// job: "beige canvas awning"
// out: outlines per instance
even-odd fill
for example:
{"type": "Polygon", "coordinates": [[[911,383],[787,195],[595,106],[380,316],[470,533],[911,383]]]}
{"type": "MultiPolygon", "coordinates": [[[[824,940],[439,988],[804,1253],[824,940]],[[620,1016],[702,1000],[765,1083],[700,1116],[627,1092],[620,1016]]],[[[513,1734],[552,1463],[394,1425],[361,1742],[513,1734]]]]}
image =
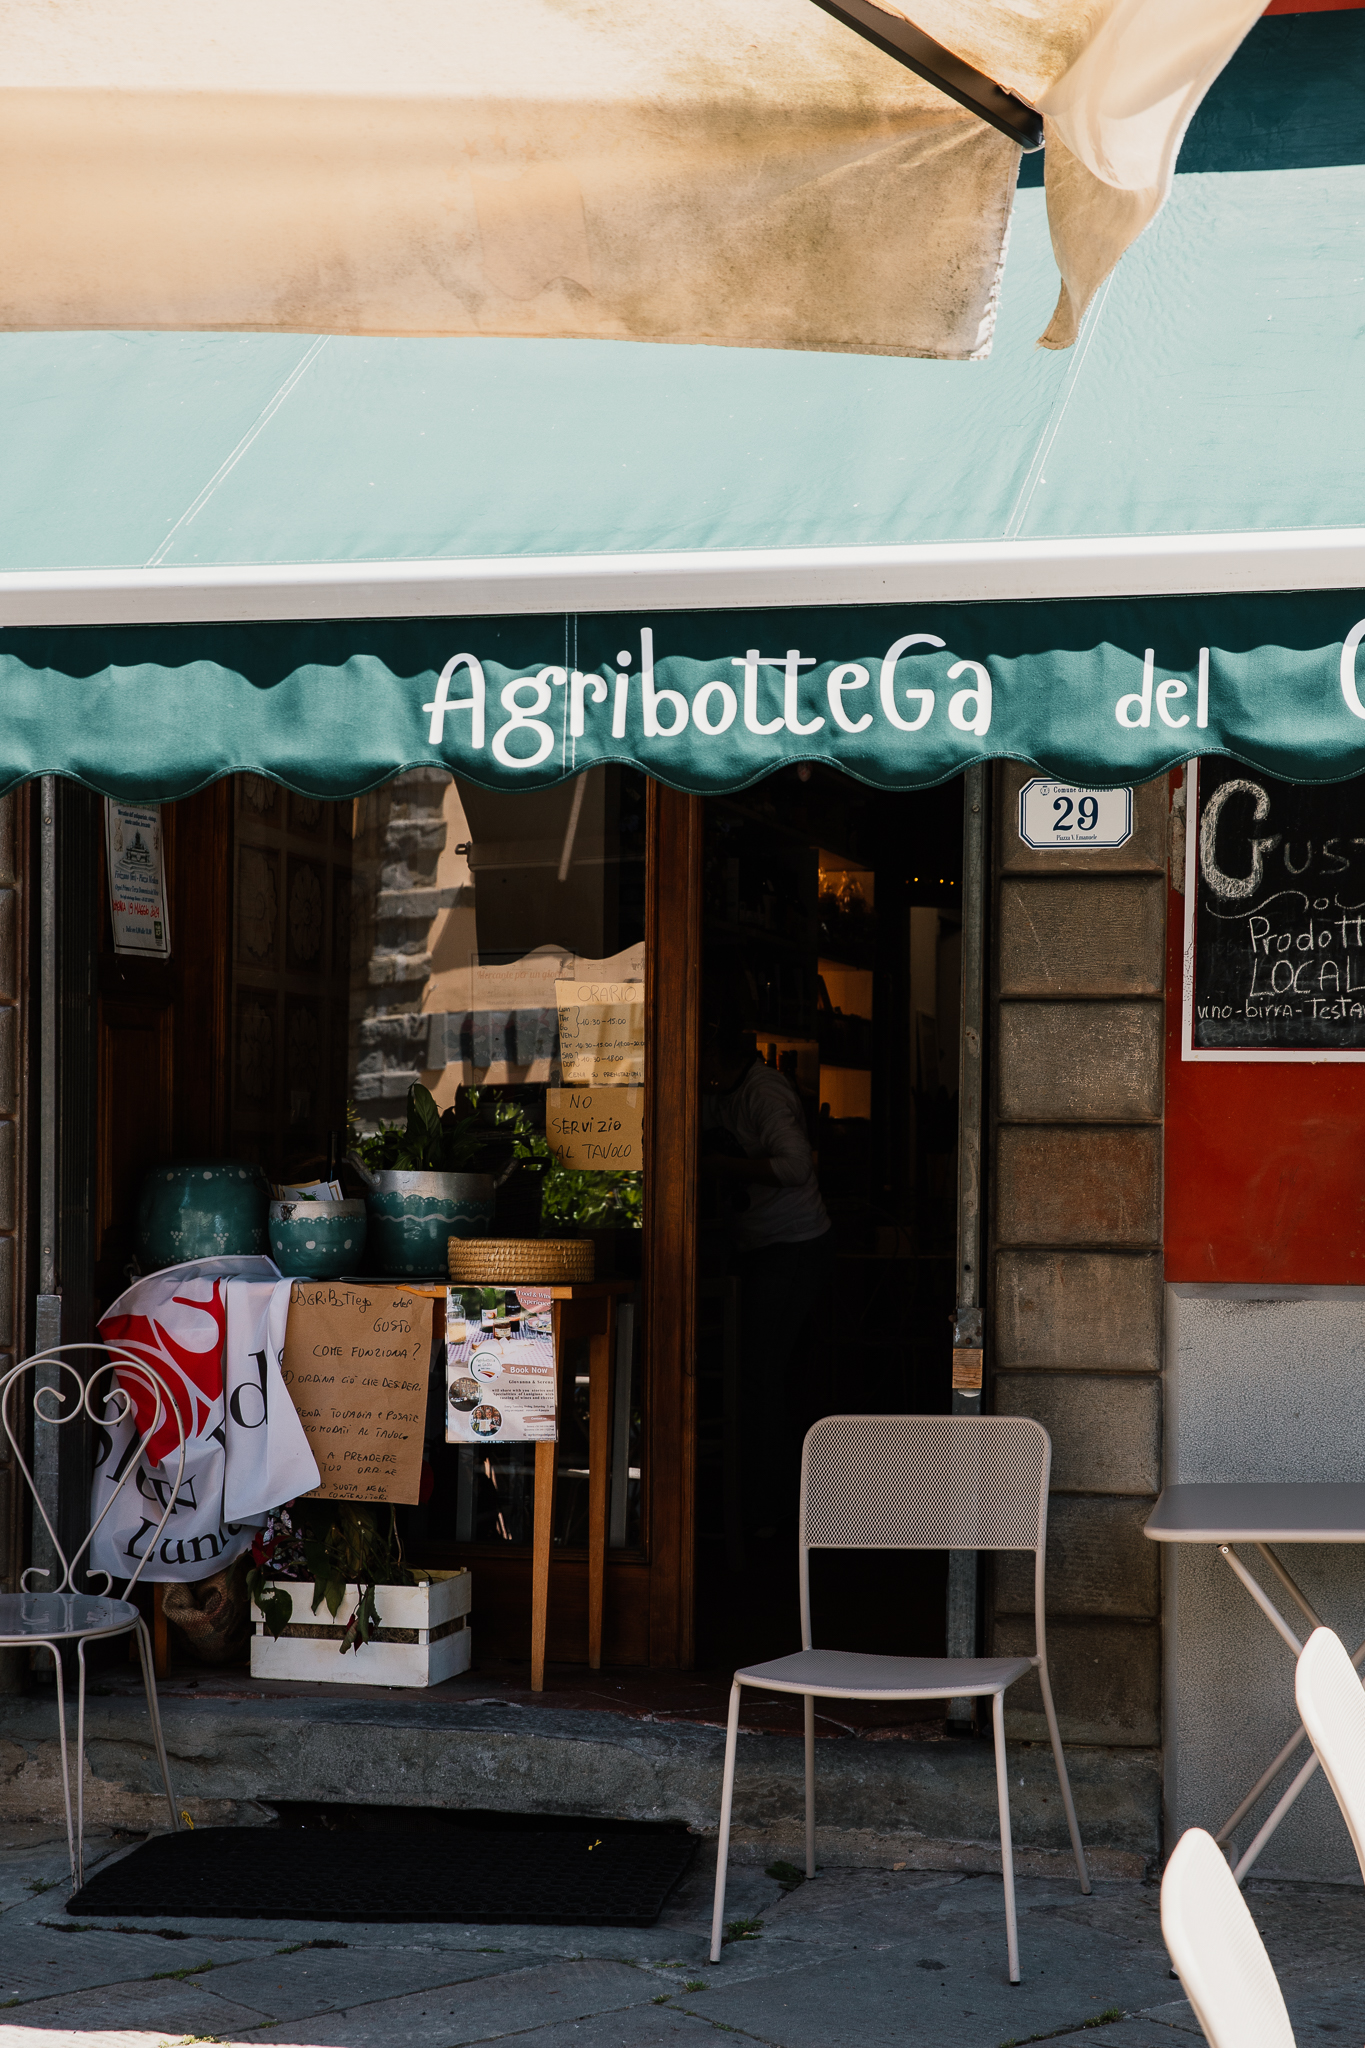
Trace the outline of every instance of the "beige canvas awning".
{"type": "MultiPolygon", "coordinates": [[[[0,39],[0,328],[287,329],[315,333],[584,337],[967,358],[987,353],[1019,157],[1015,144],[804,0],[288,0],[8,0],[0,39]]],[[[918,25],[1046,116],[1048,203],[1063,292],[1045,342],[1066,346],[1095,287],[1163,202],[1181,133],[1207,85],[1260,11],[1261,0],[927,0],[912,11],[918,25]]]]}

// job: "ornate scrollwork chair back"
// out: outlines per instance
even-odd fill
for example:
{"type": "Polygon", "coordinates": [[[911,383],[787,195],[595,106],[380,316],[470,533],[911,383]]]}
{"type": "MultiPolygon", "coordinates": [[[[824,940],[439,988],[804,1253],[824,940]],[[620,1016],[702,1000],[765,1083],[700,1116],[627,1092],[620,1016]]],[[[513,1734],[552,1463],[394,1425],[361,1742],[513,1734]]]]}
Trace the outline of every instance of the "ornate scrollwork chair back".
{"type": "Polygon", "coordinates": [[[55,1562],[31,1565],[21,1574],[18,1593],[0,1593],[0,1647],[49,1651],[54,1667],[66,1822],[74,1888],[83,1882],[85,1647],[89,1641],[132,1634],[137,1646],[150,1720],[173,1829],[179,1826],[160,1723],[150,1638],[137,1604],[130,1597],[176,1506],[186,1461],[185,1423],[175,1392],[147,1360],[115,1345],[86,1343],[47,1348],[14,1366],[0,1378],[0,1422],[9,1455],[22,1476],[55,1562]],[[90,1530],[68,1557],[34,1472],[40,1430],[65,1428],[83,1416],[104,1432],[131,1421],[135,1433],[123,1452],[112,1488],[90,1530]],[[91,1570],[88,1561],[96,1536],[130,1484],[136,1485],[147,1447],[165,1423],[173,1429],[178,1450],[161,1461],[174,1475],[156,1488],[163,1510],[118,1598],[111,1573],[91,1570]],[[76,1795],[73,1814],[61,1645],[75,1644],[78,1675],[76,1795]],[[101,1362],[85,1375],[71,1358],[75,1354],[97,1354],[101,1362]],[[32,1409],[34,1454],[30,1464],[24,1408],[32,1409]],[[104,1583],[94,1590],[80,1590],[77,1578],[104,1583]]]}

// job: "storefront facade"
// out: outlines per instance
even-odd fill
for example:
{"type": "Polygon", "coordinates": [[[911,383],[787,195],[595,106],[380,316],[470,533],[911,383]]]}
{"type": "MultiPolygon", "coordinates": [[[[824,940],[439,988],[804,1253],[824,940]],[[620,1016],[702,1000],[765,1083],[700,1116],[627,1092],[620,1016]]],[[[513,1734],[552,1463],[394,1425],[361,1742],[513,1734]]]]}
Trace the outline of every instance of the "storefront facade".
{"type": "MultiPolygon", "coordinates": [[[[65,338],[63,404],[84,388],[96,481],[12,535],[3,628],[9,862],[0,880],[0,1121],[16,1159],[0,1242],[16,1273],[7,1344],[80,1334],[123,1273],[130,1188],[156,1158],[241,1153],[285,1170],[281,1131],[317,1159],[346,1113],[392,1117],[409,1082],[543,1091],[545,975],[498,1002],[472,985],[543,948],[642,980],[648,997],[642,1226],[608,1248],[639,1287],[627,1433],[615,1442],[603,1660],[666,1671],[755,1652],[715,1625],[715,1586],[740,1581],[726,1440],[727,1303],[701,1160],[699,1063],[724,957],[737,957],[768,1005],[742,1020],[825,1108],[822,1181],[845,1138],[840,1195],[860,1314],[891,1284],[895,1356],[861,1372],[887,1407],[949,1405],[954,1311],[984,1305],[984,1404],[1039,1416],[1055,1440],[1049,1594],[1053,1675],[1087,1841],[1141,1858],[1217,1800],[1194,1730],[1208,1698],[1179,1631],[1198,1606],[1141,1531],[1162,1479],[1189,1470],[1172,1364],[1198,1352],[1181,1288],[1353,1288],[1354,1065],[1183,1061],[1184,784],[1191,755],[1222,756],[1295,785],[1361,774],[1359,423],[1335,403],[1357,323],[1350,157],[1299,156],[1286,119],[1274,147],[1211,128],[1169,213],[1131,254],[1076,365],[1018,354],[1047,252],[1037,193],[1020,193],[1012,256],[1025,280],[971,412],[945,402],[939,365],[663,350],[686,390],[624,346],[334,342],[303,365],[285,337],[151,338],[152,376],[103,337],[65,338]],[[963,1302],[955,1208],[965,1136],[942,1114],[963,1070],[963,794],[969,773],[984,805],[981,1201],[976,1303],[963,1302]],[[105,795],[163,803],[172,886],[170,962],[116,958],[99,889],[105,795]],[[1019,794],[1032,776],[1133,794],[1123,843],[1056,851],[1020,837],[1019,794]],[[224,443],[224,474],[131,494],[131,449],[154,442],[162,385],[224,443]],[[527,924],[489,904],[530,875],[560,915],[527,924]],[[1153,302],[1167,306],[1176,357],[1131,351],[1153,302]],[[821,930],[822,898],[873,911],[876,935],[821,930]],[[1275,276],[1275,321],[1252,320],[1244,279],[1275,276]],[[133,441],[99,442],[101,407],[132,420],[133,441]],[[1255,339],[1228,370],[1227,305],[1255,339]],[[1300,261],[1304,206],[1322,226],[1311,275],[1300,261]],[[576,852],[596,894],[568,904],[576,852]],[[1312,391],[1282,403],[1286,362],[1312,391]],[[582,551],[558,553],[568,503],[582,551]]],[[[444,1543],[477,1573],[479,1643],[511,1653],[524,1632],[529,1570],[519,1528],[491,1538],[488,1501],[452,1471],[444,1543]]],[[[586,1566],[573,1515],[584,1460],[566,1455],[551,1613],[551,1660],[585,1656],[586,1566]]],[[[942,1796],[949,1746],[911,1744],[877,1792],[932,1841],[975,1830],[942,1796]]],[[[1018,1644],[1029,1598],[1009,1568],[965,1580],[982,1647],[1018,1644]]],[[[964,1613],[959,1581],[924,1574],[912,1623],[929,1649],[964,1613]]],[[[1282,95],[1292,24],[1270,23],[1263,91],[1282,95]]],[[[1026,1792],[1023,1838],[1061,1846],[1042,1792],[1026,1792]]],[[[1311,23],[1318,85],[1344,62],[1326,16],[1311,23]]],[[[1013,1732],[1036,1742],[1041,1719],[1021,1693],[1013,1732]]],[[[9,1558],[27,1538],[11,1488],[9,1558]]]]}

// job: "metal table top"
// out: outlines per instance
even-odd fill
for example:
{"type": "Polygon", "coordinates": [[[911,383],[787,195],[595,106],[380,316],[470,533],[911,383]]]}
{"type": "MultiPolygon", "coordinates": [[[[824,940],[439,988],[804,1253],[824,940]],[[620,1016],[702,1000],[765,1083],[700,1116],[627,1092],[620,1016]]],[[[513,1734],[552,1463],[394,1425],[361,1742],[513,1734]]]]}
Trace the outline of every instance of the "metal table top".
{"type": "Polygon", "coordinates": [[[1157,1542],[1230,1543],[1365,1542],[1365,1482],[1240,1482],[1177,1483],[1162,1490],[1143,1532],[1157,1542]]]}

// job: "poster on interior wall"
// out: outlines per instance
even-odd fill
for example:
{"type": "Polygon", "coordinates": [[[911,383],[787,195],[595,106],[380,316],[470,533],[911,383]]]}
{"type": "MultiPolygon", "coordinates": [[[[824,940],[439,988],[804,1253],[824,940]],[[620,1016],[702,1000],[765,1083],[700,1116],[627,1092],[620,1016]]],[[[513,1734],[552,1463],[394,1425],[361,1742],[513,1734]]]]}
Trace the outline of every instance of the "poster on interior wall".
{"type": "Polygon", "coordinates": [[[432,1301],[389,1285],[296,1281],[290,1302],[281,1370],[320,1473],[319,1483],[310,1498],[415,1504],[419,1502],[425,1421],[432,1348],[432,1301]]]}
{"type": "Polygon", "coordinates": [[[160,806],[105,798],[107,874],[115,954],[133,954],[168,959],[171,949],[165,883],[160,806]]]}
{"type": "Polygon", "coordinates": [[[1187,805],[1183,1058],[1217,1061],[1342,1062],[1365,1060],[1365,839],[1357,832],[1365,799],[1365,778],[1325,785],[1296,785],[1252,772],[1229,758],[1209,758],[1191,766],[1187,805]]]}
{"type": "Polygon", "coordinates": [[[606,1083],[637,1085],[644,1081],[645,1020],[645,990],[643,982],[576,980],[558,980],[555,985],[559,1024],[561,1079],[567,1084],[606,1083]]]}
{"type": "Polygon", "coordinates": [[[561,1166],[574,1170],[609,1171],[641,1171],[643,1167],[643,1088],[637,1087],[548,1088],[546,1096],[546,1141],[561,1166]]]}
{"type": "Polygon", "coordinates": [[[547,1287],[464,1287],[448,1288],[446,1318],[447,1382],[446,1441],[465,1444],[553,1441],[557,1438],[557,1381],[552,1324],[552,1293],[547,1287]]]}

